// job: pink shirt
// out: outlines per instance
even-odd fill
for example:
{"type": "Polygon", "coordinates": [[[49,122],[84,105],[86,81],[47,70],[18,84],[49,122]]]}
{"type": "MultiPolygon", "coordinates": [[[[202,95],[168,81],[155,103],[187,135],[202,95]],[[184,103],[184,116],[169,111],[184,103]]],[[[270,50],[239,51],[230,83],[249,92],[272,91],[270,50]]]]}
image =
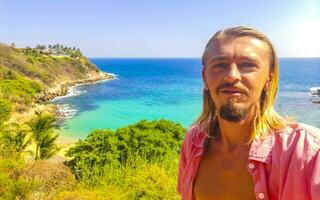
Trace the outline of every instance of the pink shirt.
{"type": "MultiPolygon", "coordinates": [[[[253,179],[254,183],[254,191],[257,199],[282,200],[320,200],[320,130],[311,126],[304,124],[294,124],[280,131],[275,131],[266,138],[259,140],[254,140],[251,145],[248,158],[247,168],[253,179]]],[[[205,142],[207,137],[197,126],[193,126],[187,133],[183,143],[180,156],[177,189],[181,195],[183,200],[193,200],[193,182],[197,172],[202,155],[204,151],[205,142]]]]}

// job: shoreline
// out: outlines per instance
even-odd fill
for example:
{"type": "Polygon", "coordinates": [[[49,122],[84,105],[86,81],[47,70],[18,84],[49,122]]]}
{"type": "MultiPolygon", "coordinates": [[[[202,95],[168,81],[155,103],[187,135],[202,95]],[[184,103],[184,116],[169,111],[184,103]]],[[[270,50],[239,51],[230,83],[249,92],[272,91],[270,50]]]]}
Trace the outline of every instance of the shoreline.
{"type": "Polygon", "coordinates": [[[56,98],[56,97],[60,97],[67,96],[69,91],[71,87],[82,85],[95,84],[101,82],[110,80],[114,80],[116,76],[109,74],[105,72],[100,72],[94,75],[87,75],[89,76],[82,79],[72,80],[71,80],[64,82],[61,83],[56,86],[43,91],[42,93],[38,94],[35,98],[35,103],[46,103],[50,102],[56,98]]]}
{"type": "Polygon", "coordinates": [[[30,105],[28,109],[23,112],[14,112],[11,117],[8,121],[8,123],[12,122],[14,123],[18,122],[22,124],[30,119],[30,116],[34,115],[35,111],[42,112],[48,112],[52,114],[57,117],[57,105],[53,104],[52,100],[57,97],[62,97],[67,95],[70,88],[79,85],[93,84],[98,83],[104,81],[112,80],[116,79],[116,76],[108,74],[107,72],[99,72],[89,73],[85,78],[81,79],[73,80],[69,80],[64,82],[58,83],[53,87],[47,88],[40,93],[35,96],[34,102],[30,105]]]}
{"type": "Polygon", "coordinates": [[[70,118],[75,114],[71,114],[78,111],[76,110],[64,109],[64,104],[55,104],[54,101],[73,96],[77,96],[83,94],[81,93],[74,93],[75,89],[79,86],[84,85],[96,84],[107,81],[116,79],[116,77],[117,76],[106,73],[106,78],[100,79],[102,78],[97,78],[89,80],[84,80],[86,81],[80,80],[75,81],[72,83],[68,84],[66,89],[63,88],[66,86],[61,86],[62,90],[64,90],[64,91],[57,94],[50,100],[49,100],[44,103],[48,103],[48,105],[52,105],[54,108],[53,114],[54,114],[58,123],[58,124],[62,124],[65,120],[70,118]],[[72,91],[72,92],[69,91],[73,90],[72,91]]]}
{"type": "MultiPolygon", "coordinates": [[[[57,123],[61,125],[67,118],[66,117],[66,113],[62,112],[59,109],[59,105],[53,104],[53,100],[54,102],[56,98],[65,98],[69,96],[68,92],[74,87],[80,86],[83,85],[96,84],[98,83],[116,79],[116,76],[103,72],[101,73],[105,74],[105,76],[91,79],[87,79],[77,80],[70,83],[70,82],[66,84],[62,84],[60,87],[60,92],[56,93],[54,93],[54,97],[51,92],[50,100],[38,104],[40,105],[44,103],[48,103],[46,104],[54,108],[51,112],[56,117],[57,123]]],[[[62,162],[66,160],[68,160],[69,159],[65,157],[65,154],[69,148],[73,146],[74,144],[80,140],[80,138],[74,136],[66,135],[62,135],[58,128],[56,131],[59,135],[57,139],[56,144],[61,148],[52,159],[48,159],[57,162],[62,162]]]]}
{"type": "MultiPolygon", "coordinates": [[[[50,100],[44,101],[46,102],[37,103],[38,105],[45,104],[54,108],[51,112],[56,118],[58,124],[62,124],[67,118],[67,114],[59,109],[59,105],[52,103],[58,98],[67,98],[69,94],[70,89],[75,88],[78,86],[84,85],[95,84],[107,81],[116,79],[116,76],[103,72],[102,73],[106,76],[99,77],[95,77],[92,79],[87,79],[77,80],[70,82],[66,84],[61,84],[60,88],[60,92],[52,93],[50,93],[50,100]]],[[[62,148],[61,149],[57,155],[60,155],[62,150],[65,154],[65,151],[68,149],[75,143],[80,140],[77,137],[68,135],[61,135],[61,132],[58,130],[55,131],[59,133],[59,136],[57,140],[57,145],[62,148]]]]}
{"type": "Polygon", "coordinates": [[[65,95],[60,96],[56,96],[51,100],[48,102],[53,102],[62,98],[66,98],[67,97],[81,95],[79,94],[70,95],[70,90],[71,90],[79,86],[86,85],[97,84],[102,82],[106,82],[107,81],[116,79],[114,75],[114,78],[108,79],[106,79],[98,80],[94,82],[80,83],[76,83],[75,85],[71,85],[67,90],[65,95]]]}
{"type": "MultiPolygon", "coordinates": [[[[102,82],[116,79],[116,76],[109,74],[105,72],[100,72],[93,74],[88,74],[85,78],[72,81],[68,80],[67,82],[63,82],[59,84],[52,88],[47,88],[47,90],[44,90],[42,94],[38,94],[35,98],[35,101],[26,112],[22,113],[14,113],[10,120],[11,122],[18,121],[21,123],[23,123],[30,119],[30,116],[34,115],[34,113],[38,111],[41,112],[46,112],[50,113],[54,115],[59,125],[63,123],[66,118],[64,118],[63,113],[59,112],[58,106],[52,102],[55,98],[63,97],[61,98],[67,97],[70,88],[75,87],[82,85],[94,84],[102,82]]],[[[78,142],[80,138],[75,137],[68,135],[62,135],[58,128],[54,131],[59,135],[57,139],[56,143],[61,149],[57,152],[53,158],[49,159],[55,162],[61,162],[68,159],[64,155],[69,148],[73,146],[77,142],[78,142]]],[[[31,145],[30,148],[33,149],[33,145],[31,145]]]]}

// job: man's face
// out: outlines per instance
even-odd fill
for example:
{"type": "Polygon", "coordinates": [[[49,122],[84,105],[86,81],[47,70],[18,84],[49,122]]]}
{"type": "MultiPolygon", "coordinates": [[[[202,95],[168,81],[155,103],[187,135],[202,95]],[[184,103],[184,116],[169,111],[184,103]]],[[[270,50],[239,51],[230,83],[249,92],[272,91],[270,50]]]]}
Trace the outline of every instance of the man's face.
{"type": "Polygon", "coordinates": [[[239,37],[239,38],[224,40],[211,44],[210,48],[205,61],[205,66],[203,70],[203,78],[205,82],[205,89],[209,89],[211,97],[215,104],[221,118],[229,121],[236,122],[246,118],[248,113],[253,111],[254,105],[256,105],[260,98],[262,90],[267,90],[269,80],[269,62],[268,47],[264,42],[252,37],[239,37]]]}

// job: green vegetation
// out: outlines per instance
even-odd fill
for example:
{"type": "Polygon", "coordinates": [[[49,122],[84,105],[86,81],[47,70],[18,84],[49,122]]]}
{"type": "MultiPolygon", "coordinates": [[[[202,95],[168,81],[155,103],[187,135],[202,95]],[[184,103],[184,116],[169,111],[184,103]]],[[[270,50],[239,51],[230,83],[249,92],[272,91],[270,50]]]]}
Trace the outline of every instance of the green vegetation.
{"type": "Polygon", "coordinates": [[[59,92],[59,88],[62,83],[65,84],[79,80],[89,79],[87,77],[99,77],[100,70],[85,57],[82,54],[79,49],[66,47],[60,44],[46,46],[42,45],[38,45],[34,48],[29,47],[25,48],[16,48],[14,44],[10,46],[0,44],[0,99],[7,99],[12,105],[12,111],[15,113],[21,113],[27,111],[35,101],[39,100],[39,97],[44,96],[51,92],[59,92]]]}
{"type": "Polygon", "coordinates": [[[33,181],[29,181],[19,175],[24,165],[24,161],[20,159],[18,160],[10,158],[5,158],[7,159],[0,159],[0,199],[8,200],[21,199],[26,199],[27,195],[29,191],[33,190],[35,186],[35,182],[33,181]]]}
{"type": "Polygon", "coordinates": [[[12,103],[16,105],[15,110],[16,111],[21,112],[19,111],[24,111],[28,105],[29,105],[33,102],[35,95],[41,91],[41,85],[38,83],[25,78],[17,73],[10,70],[2,69],[0,72],[0,98],[9,100],[8,101],[8,105],[12,103]]]}
{"type": "Polygon", "coordinates": [[[4,80],[10,79],[10,75],[8,72],[19,74],[34,81],[38,82],[45,87],[52,86],[52,84],[59,82],[62,80],[69,81],[84,78],[88,72],[99,72],[98,68],[82,55],[79,49],[66,47],[59,44],[51,46],[38,45],[34,48],[29,47],[25,48],[16,48],[0,44],[0,77],[4,80]]]}
{"type": "MultiPolygon", "coordinates": [[[[45,199],[138,199],[179,199],[176,193],[176,180],[178,164],[178,158],[180,146],[186,130],[180,125],[166,120],[154,121],[149,121],[143,120],[135,124],[121,128],[115,131],[107,130],[94,130],[85,139],[78,142],[67,152],[67,156],[72,159],[66,163],[69,168],[58,163],[36,162],[31,164],[25,163],[20,159],[11,160],[7,158],[0,159],[0,199],[30,199],[41,196],[45,199]]],[[[52,124],[47,122],[41,124],[52,124]]]]}
{"type": "Polygon", "coordinates": [[[26,163],[23,159],[11,158],[2,158],[0,161],[0,199],[2,200],[31,199],[29,200],[38,199],[52,199],[56,196],[59,191],[67,191],[72,190],[75,186],[75,179],[73,175],[68,168],[64,165],[60,163],[53,163],[46,161],[41,160],[33,162],[26,163]]]}
{"type": "Polygon", "coordinates": [[[116,132],[109,130],[95,130],[90,133],[85,140],[78,142],[75,147],[72,148],[67,152],[67,156],[73,158],[71,162],[75,168],[78,163],[84,163],[88,167],[102,167],[106,164],[121,165],[127,163],[130,158],[140,157],[149,162],[162,161],[165,157],[178,154],[180,147],[180,143],[184,135],[185,130],[181,125],[172,123],[172,122],[166,120],[154,121],[149,122],[144,119],[136,124],[118,129],[116,132]],[[95,159],[100,156],[102,158],[95,159]]]}
{"type": "Polygon", "coordinates": [[[36,113],[36,116],[26,124],[31,128],[32,137],[34,140],[36,145],[35,160],[42,159],[47,159],[51,157],[56,153],[60,150],[59,149],[55,143],[55,142],[58,137],[58,135],[54,133],[54,128],[57,128],[57,125],[55,123],[55,117],[50,114],[36,113]]]}
{"type": "MultiPolygon", "coordinates": [[[[0,157],[4,158],[15,157],[20,158],[26,154],[24,153],[28,153],[33,154],[29,150],[27,151],[28,147],[33,141],[36,147],[35,156],[35,160],[42,159],[47,159],[51,157],[60,150],[55,143],[57,139],[58,135],[53,130],[58,127],[55,122],[55,118],[51,114],[45,113],[37,113],[31,120],[24,124],[10,123],[3,123],[0,128],[0,157]]],[[[7,120],[10,116],[6,116],[7,120]]]]}
{"type": "Polygon", "coordinates": [[[2,127],[2,131],[0,133],[0,147],[3,151],[0,150],[2,157],[9,157],[13,155],[16,157],[20,158],[20,157],[25,155],[25,153],[32,153],[29,151],[27,151],[27,147],[31,144],[31,140],[29,136],[28,135],[28,131],[26,130],[22,127],[15,123],[10,123],[2,127]]]}
{"type": "Polygon", "coordinates": [[[91,132],[85,140],[79,142],[67,152],[67,156],[72,157],[72,160],[68,163],[76,176],[79,182],[84,185],[96,188],[110,188],[108,194],[113,199],[177,199],[176,190],[176,178],[180,146],[186,130],[180,124],[176,124],[166,120],[154,121],[149,122],[144,120],[132,125],[120,128],[114,132],[110,130],[96,130],[91,132]]]}
{"type": "MultiPolygon", "coordinates": [[[[75,58],[79,58],[83,56],[79,48],[73,47],[72,48],[64,46],[60,44],[50,45],[47,46],[38,44],[35,48],[28,47],[24,49],[22,49],[24,53],[29,54],[27,55],[32,55],[36,56],[41,55],[62,56],[69,56],[75,58]]],[[[15,45],[11,45],[11,47],[15,47],[15,45]]]]}
{"type": "Polygon", "coordinates": [[[186,130],[180,125],[166,120],[154,121],[148,121],[144,120],[132,125],[121,128],[115,131],[108,130],[93,130],[86,139],[81,140],[68,150],[66,155],[70,160],[64,164],[53,159],[48,161],[59,149],[56,144],[58,135],[53,131],[56,125],[54,116],[40,112],[30,118],[29,113],[27,119],[19,120],[19,124],[12,122],[13,115],[26,112],[31,108],[42,95],[55,95],[54,88],[60,87],[62,83],[69,83],[76,80],[86,80],[91,77],[99,77],[100,71],[87,58],[83,57],[79,49],[66,47],[59,44],[51,46],[38,45],[34,48],[18,48],[13,44],[9,46],[0,44],[0,199],[121,199],[178,199],[176,192],[176,183],[179,149],[186,130]]]}
{"type": "Polygon", "coordinates": [[[12,110],[12,106],[10,102],[4,99],[0,99],[0,130],[3,125],[3,123],[9,119],[11,115],[12,110]]]}

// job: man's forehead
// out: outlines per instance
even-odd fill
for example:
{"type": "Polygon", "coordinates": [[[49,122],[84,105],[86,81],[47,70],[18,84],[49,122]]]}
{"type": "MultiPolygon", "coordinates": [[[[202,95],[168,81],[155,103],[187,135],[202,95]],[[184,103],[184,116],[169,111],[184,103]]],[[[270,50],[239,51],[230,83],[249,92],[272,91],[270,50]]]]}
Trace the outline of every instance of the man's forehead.
{"type": "Polygon", "coordinates": [[[209,46],[211,50],[220,50],[220,51],[225,49],[228,48],[235,46],[248,47],[260,49],[267,50],[267,46],[265,42],[253,37],[249,37],[245,36],[247,37],[228,38],[221,39],[213,41],[211,43],[209,46]]]}
{"type": "Polygon", "coordinates": [[[262,57],[269,54],[268,53],[269,51],[266,43],[256,38],[250,37],[240,37],[236,38],[231,38],[221,39],[214,41],[208,46],[207,50],[209,55],[210,55],[211,59],[221,59],[231,57],[244,57],[253,58],[262,57]]]}

